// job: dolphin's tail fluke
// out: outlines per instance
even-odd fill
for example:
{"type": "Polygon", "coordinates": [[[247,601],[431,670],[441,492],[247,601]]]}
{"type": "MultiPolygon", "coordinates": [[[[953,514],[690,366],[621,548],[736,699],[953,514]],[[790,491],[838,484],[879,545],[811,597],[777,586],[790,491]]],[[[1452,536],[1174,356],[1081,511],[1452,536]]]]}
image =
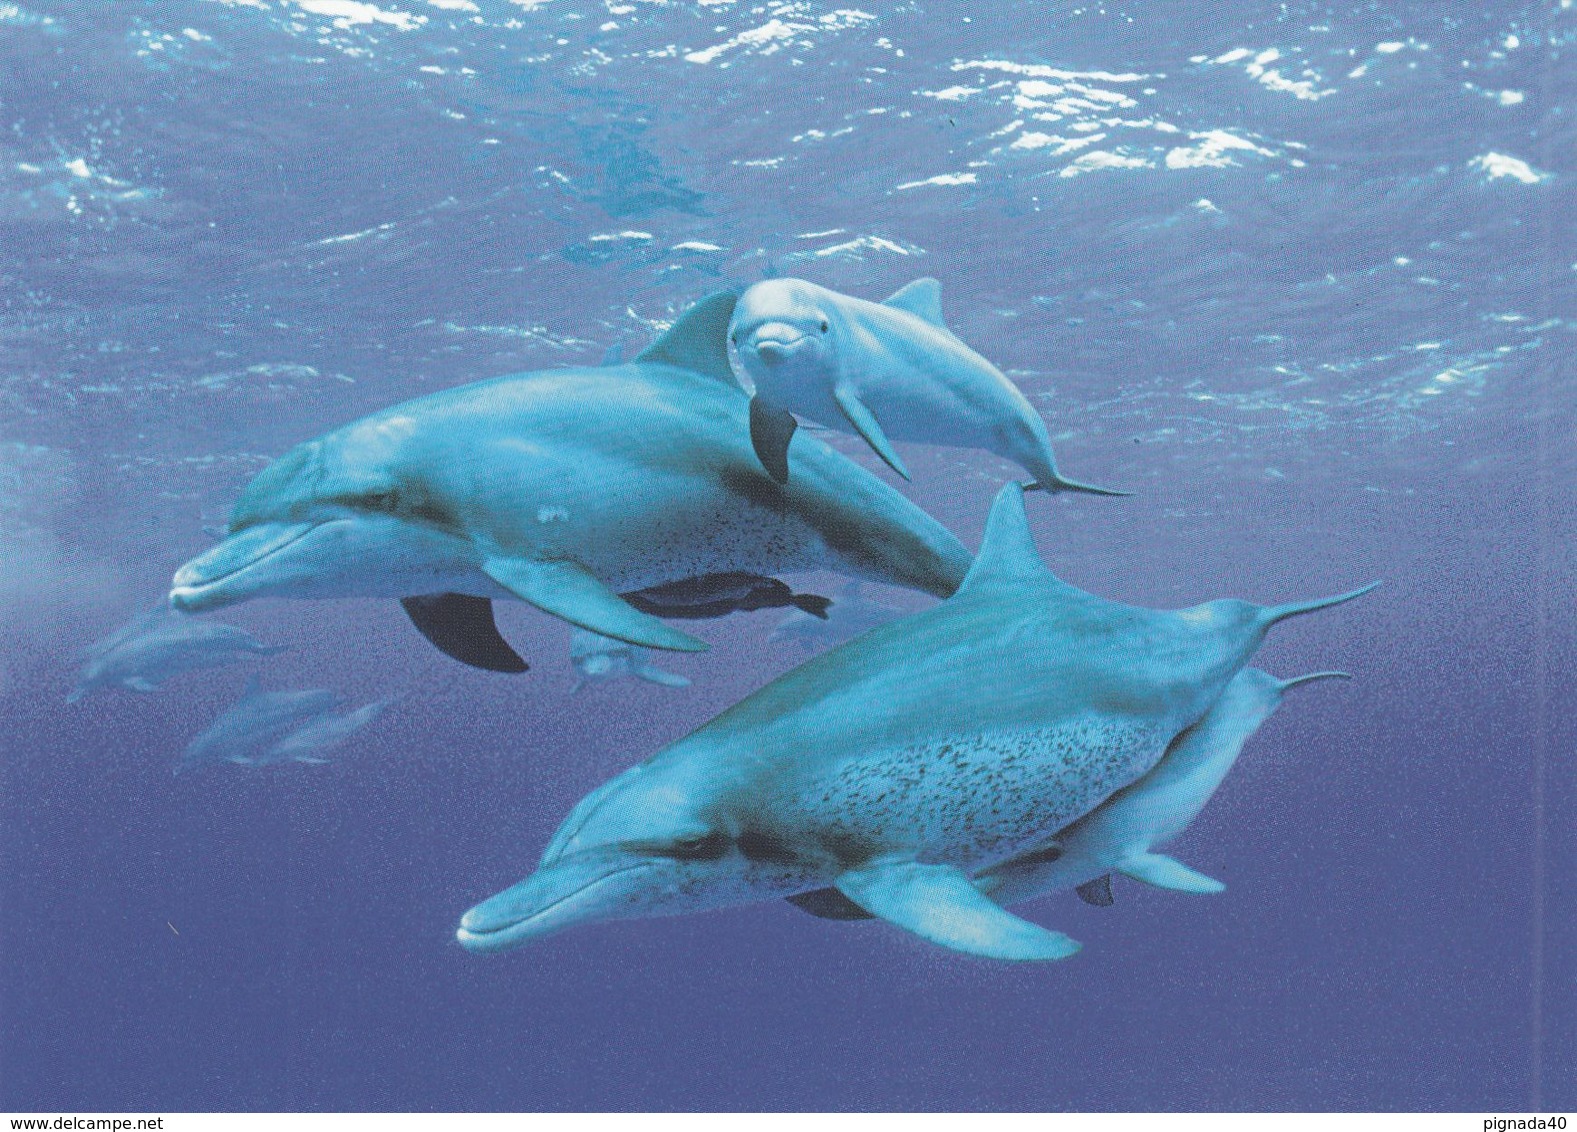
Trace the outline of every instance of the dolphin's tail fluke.
{"type": "Polygon", "coordinates": [[[795,594],[792,598],[792,605],[802,611],[823,620],[828,620],[828,610],[833,603],[831,599],[821,596],[809,594],[795,594]]]}
{"type": "Polygon", "coordinates": [[[1379,586],[1380,582],[1376,581],[1366,586],[1339,595],[1297,603],[1290,603],[1260,608],[1260,621],[1267,628],[1285,619],[1321,610],[1345,603],[1367,594],[1379,586]]]}

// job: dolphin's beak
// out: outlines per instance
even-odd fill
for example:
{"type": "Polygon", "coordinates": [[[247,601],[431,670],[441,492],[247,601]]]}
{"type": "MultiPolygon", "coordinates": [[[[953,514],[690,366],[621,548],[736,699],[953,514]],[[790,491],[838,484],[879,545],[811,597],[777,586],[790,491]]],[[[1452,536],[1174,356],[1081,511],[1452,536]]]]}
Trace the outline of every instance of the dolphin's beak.
{"type": "Polygon", "coordinates": [[[759,356],[764,363],[774,365],[786,360],[808,342],[809,336],[789,324],[778,322],[768,322],[752,330],[745,347],[759,356]]]}
{"type": "Polygon", "coordinates": [[[456,935],[460,944],[473,952],[492,952],[508,949],[579,923],[640,914],[639,894],[650,887],[653,872],[662,862],[614,852],[592,851],[568,856],[540,869],[531,877],[472,908],[463,917],[456,935]]]}
{"type": "Polygon", "coordinates": [[[186,612],[197,612],[220,607],[247,598],[253,588],[245,575],[256,566],[285,551],[321,525],[321,523],[286,523],[268,522],[249,527],[225,540],[182,566],[174,576],[169,601],[173,608],[186,612]]]}

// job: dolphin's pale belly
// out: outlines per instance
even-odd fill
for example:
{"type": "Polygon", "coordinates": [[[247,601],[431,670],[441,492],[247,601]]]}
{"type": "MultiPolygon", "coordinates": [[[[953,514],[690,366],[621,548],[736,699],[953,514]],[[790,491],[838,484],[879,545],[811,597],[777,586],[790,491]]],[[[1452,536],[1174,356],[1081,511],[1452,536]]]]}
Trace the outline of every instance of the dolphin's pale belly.
{"type": "Polygon", "coordinates": [[[975,868],[1037,845],[1156,764],[1171,737],[1152,725],[1090,717],[1047,726],[958,736],[849,759],[811,783],[804,796],[802,818],[813,824],[827,848],[841,857],[913,852],[922,860],[975,868]]]}

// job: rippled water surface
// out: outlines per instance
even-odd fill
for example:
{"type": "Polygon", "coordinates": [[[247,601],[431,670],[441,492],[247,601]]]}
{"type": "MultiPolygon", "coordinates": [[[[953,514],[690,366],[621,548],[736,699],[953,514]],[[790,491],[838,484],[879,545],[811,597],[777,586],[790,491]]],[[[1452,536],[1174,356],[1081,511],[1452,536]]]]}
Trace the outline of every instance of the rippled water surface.
{"type": "MultiPolygon", "coordinates": [[[[0,1105],[41,1111],[261,1109],[1251,1108],[1520,1110],[1577,1105],[1577,934],[1573,930],[1573,536],[1577,534],[1577,12],[1569,0],[1528,3],[819,3],[812,0],[131,0],[0,5],[0,1105]],[[1229,888],[1207,898],[1120,884],[1111,909],[1055,896],[1026,910],[1086,943],[1070,962],[1021,968],[956,958],[876,926],[816,921],[781,903],[586,928],[502,956],[471,956],[452,942],[459,913],[528,872],[576,799],[806,657],[769,611],[698,624],[711,653],[661,658],[690,688],[607,680],[574,693],[567,627],[512,605],[499,618],[535,667],[513,679],[467,670],[428,648],[391,602],[249,603],[224,618],[290,650],[258,669],[276,688],[332,687],[356,703],[399,697],[323,765],[223,766],[175,778],[171,762],[242,690],[239,668],[178,676],[154,696],[107,692],[67,706],[86,647],[161,600],[173,569],[208,545],[244,483],[291,444],[402,399],[488,376],[631,355],[701,294],[777,274],[876,299],[921,275],[940,278],[949,325],[1016,380],[1046,417],[1067,475],[1133,491],[1132,499],[1040,499],[1031,510],[1045,557],[1065,579],[1121,601],[1175,607],[1227,594],[1270,602],[1386,582],[1364,603],[1281,630],[1257,661],[1280,675],[1342,667],[1357,678],[1289,699],[1176,851],[1229,888]]],[[[913,497],[973,546],[1006,463],[978,452],[907,446],[913,497]]]]}

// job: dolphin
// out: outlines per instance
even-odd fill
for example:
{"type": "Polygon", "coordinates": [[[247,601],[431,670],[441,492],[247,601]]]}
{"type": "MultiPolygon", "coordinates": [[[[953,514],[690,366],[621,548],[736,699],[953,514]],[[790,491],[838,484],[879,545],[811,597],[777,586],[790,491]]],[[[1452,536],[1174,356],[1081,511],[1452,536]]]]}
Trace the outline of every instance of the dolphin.
{"type": "Polygon", "coordinates": [[[582,922],[693,911],[780,897],[813,903],[829,886],[861,909],[946,948],[1003,960],[1059,960],[1079,948],[1069,937],[1013,916],[974,887],[972,874],[1037,846],[1156,765],[1176,737],[1203,718],[1278,621],[1349,601],[1367,589],[1314,601],[1266,607],[1229,599],[1175,611],[1136,608],[1095,597],[1056,578],[1039,559],[1025,518],[1022,487],[1009,483],[996,498],[978,558],[955,595],[932,608],[881,626],[792,670],[669,747],[587,795],[553,836],[534,875],[474,907],[461,918],[457,939],[470,950],[495,952],[582,922]]]}
{"type": "Polygon", "coordinates": [[[226,665],[254,656],[270,656],[287,650],[285,646],[265,646],[249,633],[234,626],[199,619],[174,616],[167,607],[136,617],[116,632],[91,646],[77,686],[67,695],[67,703],[74,703],[97,689],[118,686],[144,693],[156,691],[165,680],[181,673],[226,665]]]}
{"type": "Polygon", "coordinates": [[[630,676],[668,687],[687,687],[691,682],[688,677],[657,668],[649,662],[646,649],[577,628],[571,638],[571,662],[581,677],[572,690],[577,692],[588,681],[630,676]]]}
{"type": "Polygon", "coordinates": [[[902,615],[899,609],[866,596],[862,591],[862,583],[850,580],[842,586],[821,618],[801,609],[792,609],[769,634],[768,640],[793,642],[808,649],[839,644],[902,615]]]}
{"type": "Polygon", "coordinates": [[[942,317],[940,282],[930,278],[916,279],[880,304],[851,297],[800,279],[778,278],[756,283],[743,293],[733,314],[729,336],[757,390],[749,408],[752,442],[763,465],[780,484],[789,478],[788,447],[797,426],[796,415],[860,436],[902,478],[911,477],[890,441],[894,439],[986,449],[1028,469],[1040,489],[1111,495],[1127,494],[1065,479],[1057,471],[1046,424],[1020,391],[999,370],[949,331],[942,317]]]}
{"type": "Polygon", "coordinates": [[[254,676],[238,701],[219,715],[205,731],[193,739],[174,768],[176,774],[207,764],[222,761],[255,766],[292,761],[322,763],[321,752],[334,746],[377,717],[388,701],[378,701],[341,716],[335,712],[340,696],[326,688],[266,693],[254,676]]]}
{"type": "Polygon", "coordinates": [[[736,571],[688,579],[621,596],[640,611],[667,618],[696,619],[719,617],[732,613],[791,606],[816,618],[825,619],[831,599],[811,594],[797,594],[782,580],[736,571]]]}
{"type": "Polygon", "coordinates": [[[220,714],[207,729],[192,740],[174,768],[176,773],[216,761],[247,761],[268,749],[308,721],[332,712],[338,701],[336,693],[326,689],[266,692],[254,675],[249,679],[240,699],[220,714]]]}
{"type": "Polygon", "coordinates": [[[169,596],[173,607],[193,613],[267,595],[311,598],[365,596],[398,597],[421,633],[452,658],[493,671],[520,672],[528,667],[495,628],[491,600],[517,599],[601,635],[648,647],[698,652],[706,644],[635,608],[617,595],[709,574],[823,568],[945,596],[956,590],[971,556],[945,528],[884,483],[819,442],[796,445],[794,482],[782,487],[763,474],[746,437],[749,399],[733,378],[725,340],[735,296],[719,292],[700,301],[630,364],[523,373],[444,391],[388,408],[291,450],[255,477],[235,506],[225,540],[179,568],[169,596]]]}
{"type": "Polygon", "coordinates": [[[1313,681],[1330,678],[1351,679],[1346,672],[1319,672],[1283,681],[1252,666],[1237,674],[1203,718],[1177,737],[1156,767],[1059,833],[1049,845],[1001,863],[976,877],[976,886],[1000,904],[1014,903],[1060,889],[1074,888],[1085,902],[1102,906],[1111,904],[1110,876],[1114,871],[1161,888],[1194,893],[1219,893],[1226,886],[1153,849],[1179,836],[1210,801],[1239,756],[1245,743],[1274,712],[1288,689],[1313,681]]]}
{"type": "Polygon", "coordinates": [[[310,764],[327,763],[324,754],[342,744],[353,734],[377,719],[394,698],[390,697],[372,702],[342,714],[330,712],[308,720],[305,724],[287,734],[275,744],[249,759],[230,759],[248,765],[269,765],[292,761],[310,764]]]}

